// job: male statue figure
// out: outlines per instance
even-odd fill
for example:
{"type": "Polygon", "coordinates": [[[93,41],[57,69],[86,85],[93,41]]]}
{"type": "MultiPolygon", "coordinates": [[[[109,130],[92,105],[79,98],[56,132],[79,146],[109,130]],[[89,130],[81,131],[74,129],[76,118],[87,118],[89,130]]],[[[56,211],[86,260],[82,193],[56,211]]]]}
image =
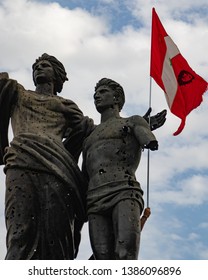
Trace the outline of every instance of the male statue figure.
{"type": "Polygon", "coordinates": [[[142,149],[146,148],[154,151],[158,149],[158,143],[149,126],[143,117],[136,115],[126,118],[122,118],[119,113],[123,106],[125,100],[123,88],[117,83],[110,79],[103,78],[97,84],[95,88],[94,100],[97,111],[101,114],[101,122],[88,137],[84,142],[83,151],[83,171],[89,182],[87,194],[87,210],[88,214],[90,239],[93,252],[95,259],[102,260],[122,259],[135,260],[138,258],[140,238],[140,217],[144,207],[143,197],[143,192],[135,177],[135,173],[140,161],[142,149]]]}

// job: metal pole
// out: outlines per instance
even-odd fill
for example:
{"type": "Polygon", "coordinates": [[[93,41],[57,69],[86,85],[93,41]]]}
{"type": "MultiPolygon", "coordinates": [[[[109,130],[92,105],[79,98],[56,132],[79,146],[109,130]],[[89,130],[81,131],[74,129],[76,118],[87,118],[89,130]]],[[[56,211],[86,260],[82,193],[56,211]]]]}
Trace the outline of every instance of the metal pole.
{"type": "MultiPolygon", "coordinates": [[[[148,148],[147,155],[147,206],[148,208],[150,204],[149,201],[150,193],[149,195],[150,189],[150,151],[148,148]]],[[[149,108],[151,108],[151,99],[152,95],[151,97],[152,85],[152,79],[150,75],[150,84],[149,99],[149,108]]],[[[149,116],[149,126],[150,124],[150,114],[149,116]]]]}

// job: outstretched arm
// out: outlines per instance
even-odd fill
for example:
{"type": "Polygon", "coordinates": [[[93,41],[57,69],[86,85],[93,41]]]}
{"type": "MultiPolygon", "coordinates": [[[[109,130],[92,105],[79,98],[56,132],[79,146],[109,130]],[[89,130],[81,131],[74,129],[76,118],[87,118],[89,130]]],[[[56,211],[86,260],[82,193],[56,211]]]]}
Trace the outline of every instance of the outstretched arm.
{"type": "Polygon", "coordinates": [[[160,112],[153,116],[150,116],[150,114],[152,110],[151,106],[147,111],[143,117],[149,124],[150,122],[150,127],[151,131],[152,131],[159,128],[160,127],[164,124],[166,120],[167,110],[164,110],[160,112]]]}

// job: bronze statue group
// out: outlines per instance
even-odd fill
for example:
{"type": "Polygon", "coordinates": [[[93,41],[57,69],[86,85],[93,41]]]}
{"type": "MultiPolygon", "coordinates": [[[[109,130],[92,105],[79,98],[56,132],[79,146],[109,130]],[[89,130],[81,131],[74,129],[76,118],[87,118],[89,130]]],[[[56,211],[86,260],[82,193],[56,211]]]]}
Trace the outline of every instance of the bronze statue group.
{"type": "Polygon", "coordinates": [[[121,117],[119,113],[125,103],[125,95],[122,86],[111,79],[103,78],[95,86],[94,98],[95,106],[101,117],[100,125],[95,125],[92,119],[86,116],[73,101],[57,96],[62,90],[64,82],[68,80],[63,64],[53,56],[44,54],[35,61],[32,67],[34,83],[36,87],[35,91],[27,90],[15,80],[10,79],[7,73],[0,73],[0,163],[4,165],[6,179],[5,218],[7,233],[6,239],[7,251],[5,259],[10,260],[72,260],[77,257],[83,224],[88,221],[90,241],[93,254],[91,259],[100,260],[133,260],[138,259],[141,229],[148,214],[146,214],[140,219],[144,209],[143,191],[135,175],[144,148],[154,150],[158,150],[158,143],[152,131],[163,125],[166,117],[166,109],[148,119],[149,112],[143,117],[136,115],[125,118],[121,117]],[[13,139],[9,144],[8,135],[10,120],[13,133],[13,139]],[[78,160],[82,153],[82,169],[78,168],[78,160]]]}

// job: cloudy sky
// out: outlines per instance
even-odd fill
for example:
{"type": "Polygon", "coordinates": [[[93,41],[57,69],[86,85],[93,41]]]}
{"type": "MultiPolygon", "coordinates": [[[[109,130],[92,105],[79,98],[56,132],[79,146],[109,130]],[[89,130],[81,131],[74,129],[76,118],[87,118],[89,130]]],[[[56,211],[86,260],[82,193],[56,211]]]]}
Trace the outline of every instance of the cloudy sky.
{"type": "MultiPolygon", "coordinates": [[[[12,79],[16,79],[28,89],[34,89],[31,73],[31,66],[35,59],[45,52],[55,56],[62,61],[68,74],[69,80],[64,86],[62,96],[71,99],[77,103],[84,113],[99,123],[99,116],[94,107],[93,100],[94,86],[99,79],[106,77],[114,79],[123,86],[126,96],[126,103],[122,112],[122,116],[128,116],[136,114],[143,115],[148,108],[150,85],[149,67],[150,63],[151,23],[152,6],[155,8],[167,32],[176,44],[193,69],[206,80],[208,80],[208,58],[207,54],[208,44],[208,5],[207,0],[171,0],[167,1],[139,0],[66,0],[55,1],[43,0],[0,0],[0,71],[7,71],[12,79]]],[[[206,124],[208,109],[208,96],[205,92],[203,103],[188,116],[185,130],[178,136],[172,136],[180,124],[180,120],[168,111],[167,121],[163,127],[154,132],[159,142],[159,150],[150,154],[150,203],[152,214],[142,233],[139,259],[201,260],[208,259],[208,213],[207,209],[208,197],[208,131],[206,124]]],[[[5,253],[5,239],[6,233],[4,221],[4,208],[5,176],[1,166],[0,176],[0,259],[4,259],[5,253]]],[[[164,94],[154,81],[152,81],[152,106],[154,114],[164,109],[168,109],[164,94]]],[[[91,253],[86,223],[82,235],[82,242],[78,258],[87,259],[91,253]]],[[[147,152],[145,151],[140,165],[137,172],[137,178],[146,193],[146,180],[147,152]]]]}

